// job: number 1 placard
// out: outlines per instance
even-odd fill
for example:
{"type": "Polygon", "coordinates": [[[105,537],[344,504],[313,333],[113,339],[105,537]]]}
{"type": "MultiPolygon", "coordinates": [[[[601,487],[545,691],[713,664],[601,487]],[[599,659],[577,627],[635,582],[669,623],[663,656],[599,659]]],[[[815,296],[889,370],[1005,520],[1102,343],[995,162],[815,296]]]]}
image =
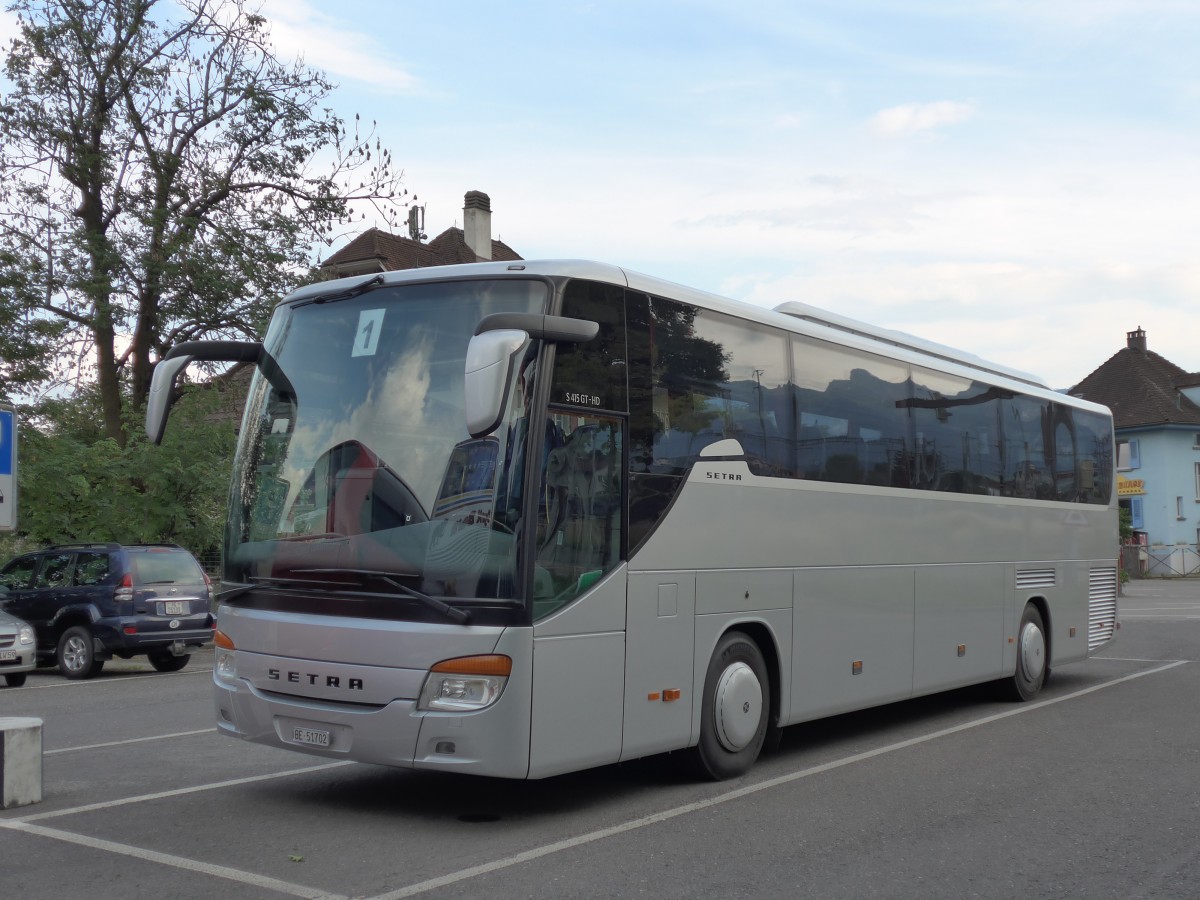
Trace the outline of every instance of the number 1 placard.
{"type": "Polygon", "coordinates": [[[375,355],[377,347],[385,310],[381,309],[361,310],[351,355],[353,357],[375,355]]]}

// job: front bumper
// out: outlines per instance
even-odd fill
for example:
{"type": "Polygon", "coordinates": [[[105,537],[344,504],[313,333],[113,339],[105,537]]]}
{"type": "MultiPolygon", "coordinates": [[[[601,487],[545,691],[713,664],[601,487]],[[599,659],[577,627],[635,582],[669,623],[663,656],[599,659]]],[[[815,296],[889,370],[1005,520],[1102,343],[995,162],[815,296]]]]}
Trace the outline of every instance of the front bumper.
{"type": "Polygon", "coordinates": [[[528,695],[508,690],[493,706],[471,713],[447,713],[418,710],[415,699],[399,698],[377,703],[336,702],[287,695],[256,686],[243,676],[231,684],[220,679],[214,668],[214,700],[217,728],[222,734],[265,745],[330,758],[407,768],[430,769],[509,778],[524,778],[528,776],[529,756],[528,695]],[[327,735],[327,745],[317,745],[298,736],[315,733],[327,735]]]}
{"type": "Polygon", "coordinates": [[[0,676],[5,675],[22,673],[32,671],[36,668],[36,653],[34,645],[19,645],[6,647],[0,649],[15,651],[15,657],[11,659],[0,659],[0,676]]]}

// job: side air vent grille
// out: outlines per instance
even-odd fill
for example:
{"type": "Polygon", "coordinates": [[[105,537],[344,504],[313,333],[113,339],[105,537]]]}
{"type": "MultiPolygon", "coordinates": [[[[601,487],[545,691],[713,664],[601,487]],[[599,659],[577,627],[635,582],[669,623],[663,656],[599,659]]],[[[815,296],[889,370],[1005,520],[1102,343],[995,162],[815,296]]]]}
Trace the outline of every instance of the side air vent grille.
{"type": "Polygon", "coordinates": [[[1093,569],[1089,574],[1089,611],[1088,648],[1090,652],[1113,638],[1117,612],[1117,573],[1115,568],[1093,569]]]}
{"type": "Polygon", "coordinates": [[[1056,582],[1056,574],[1054,568],[1038,569],[1018,570],[1016,577],[1016,586],[1018,590],[1036,590],[1054,587],[1056,582]]]}

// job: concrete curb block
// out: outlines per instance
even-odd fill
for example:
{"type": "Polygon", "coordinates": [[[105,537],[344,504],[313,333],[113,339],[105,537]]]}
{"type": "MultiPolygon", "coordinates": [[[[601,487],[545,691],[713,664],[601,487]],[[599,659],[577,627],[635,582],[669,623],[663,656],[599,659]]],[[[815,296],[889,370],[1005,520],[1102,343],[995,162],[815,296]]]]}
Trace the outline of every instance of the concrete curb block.
{"type": "Polygon", "coordinates": [[[36,803],[42,801],[42,719],[29,717],[0,717],[0,807],[4,809],[36,803]]]}

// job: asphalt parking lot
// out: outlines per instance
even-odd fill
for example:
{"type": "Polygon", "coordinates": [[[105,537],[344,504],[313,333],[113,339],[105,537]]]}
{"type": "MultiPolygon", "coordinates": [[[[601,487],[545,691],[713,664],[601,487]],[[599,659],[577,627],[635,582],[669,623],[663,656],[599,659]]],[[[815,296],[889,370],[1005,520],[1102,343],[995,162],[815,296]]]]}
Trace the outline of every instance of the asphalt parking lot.
{"type": "Polygon", "coordinates": [[[211,897],[678,897],[1195,897],[1200,879],[1200,715],[1200,581],[1135,582],[1121,600],[1121,637],[1095,659],[1058,669],[1038,702],[1014,706],[975,688],[789,728],[781,749],[740,780],[716,784],[691,782],[670,755],[537,782],[506,782],[343,763],[247,745],[216,735],[210,705],[211,652],[198,653],[181,673],[159,674],[142,661],[114,661],[93,681],[69,682],[49,669],[33,673],[23,688],[0,689],[0,716],[36,716],[44,721],[44,800],[36,805],[0,811],[0,885],[4,895],[114,898],[211,897]]]}

